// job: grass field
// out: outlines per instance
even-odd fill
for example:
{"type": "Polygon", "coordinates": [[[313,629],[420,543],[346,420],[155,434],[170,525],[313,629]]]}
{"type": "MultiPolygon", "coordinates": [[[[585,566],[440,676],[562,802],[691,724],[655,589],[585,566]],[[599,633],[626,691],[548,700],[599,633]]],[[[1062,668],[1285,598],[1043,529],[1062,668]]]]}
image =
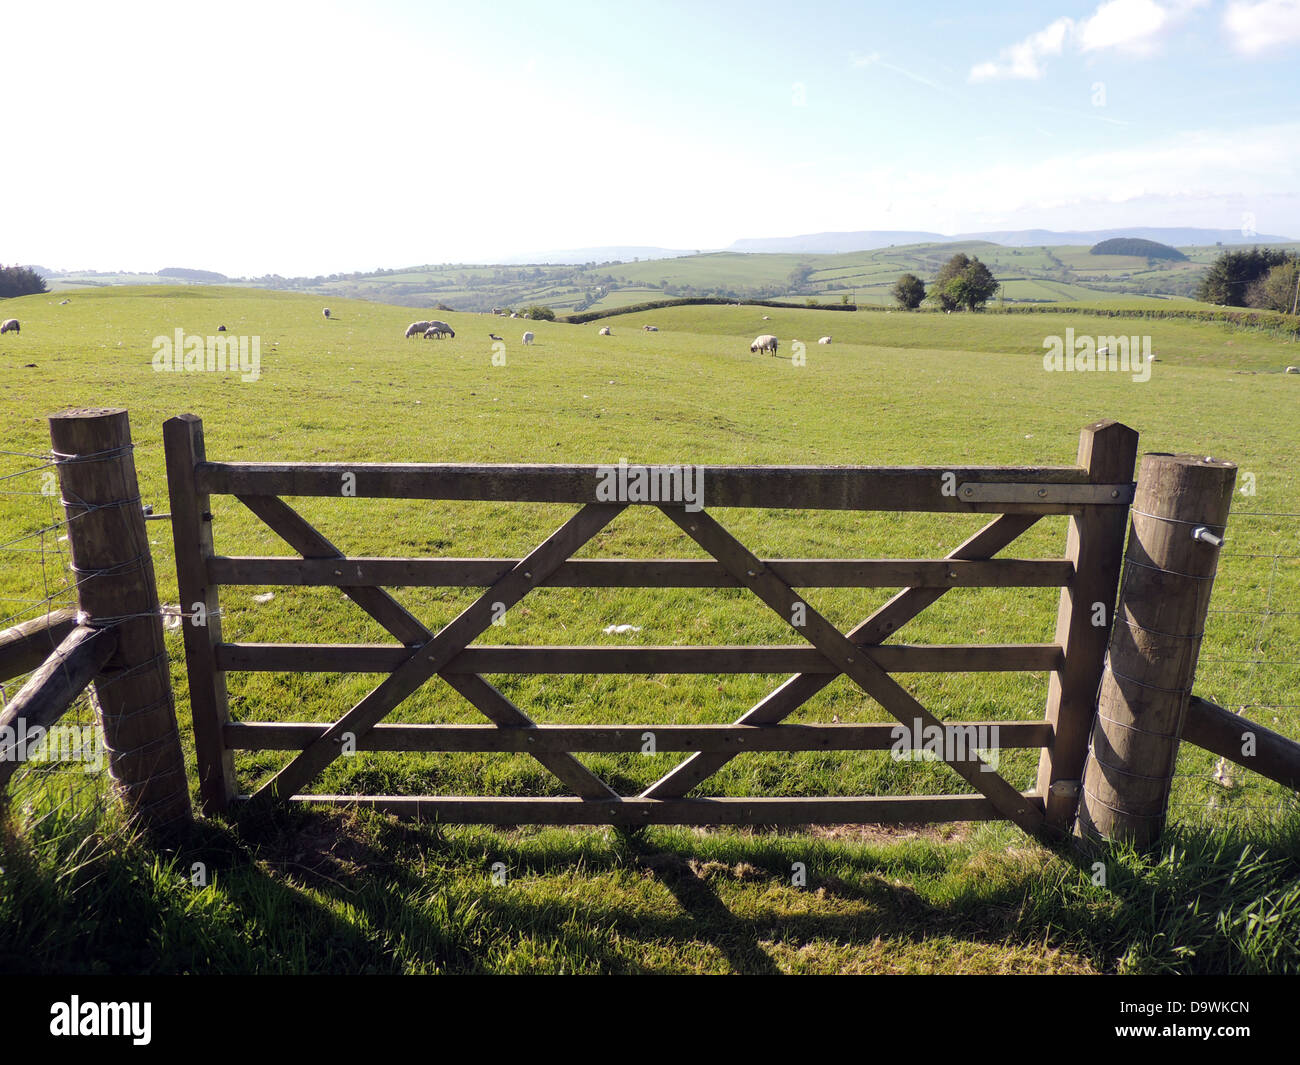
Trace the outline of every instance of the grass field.
{"type": "MultiPolygon", "coordinates": [[[[57,534],[36,535],[56,515],[30,459],[49,448],[44,416],[65,406],[126,406],[131,412],[144,499],[166,510],[160,425],[183,410],[203,416],[210,458],[235,460],[887,464],[1071,464],[1081,426],[1111,416],[1141,431],[1141,450],[1214,453],[1254,475],[1255,495],[1238,496],[1196,690],[1225,705],[1273,707],[1261,722],[1300,739],[1300,565],[1296,541],[1300,379],[1280,372],[1300,360],[1296,346],[1259,333],[1188,321],[1101,319],[1082,315],[854,314],[722,306],[673,308],[576,326],[447,313],[454,341],[403,340],[411,309],[331,298],[334,320],[322,320],[320,297],[188,286],[97,289],[7,301],[24,333],[0,338],[5,494],[0,494],[3,616],[30,616],[33,602],[68,599],[57,534]],[[1159,361],[1145,384],[1122,374],[1045,373],[1042,340],[1070,328],[1080,334],[1148,332],[1159,361]],[[154,372],[153,337],[216,332],[260,336],[261,375],[154,372]],[[747,344],[761,330],[782,337],[782,358],[750,356],[747,344]],[[489,330],[506,336],[506,365],[493,365],[489,330]],[[791,339],[809,343],[807,366],[791,363],[791,339]]],[[[82,784],[65,773],[28,774],[18,786],[19,832],[0,875],[0,967],[71,967],[88,941],[110,969],[716,971],[1130,971],[1297,968],[1297,946],[1249,916],[1298,913],[1294,798],[1244,773],[1231,790],[1213,782],[1214,758],[1186,747],[1176,778],[1172,850],[1153,860],[1117,854],[1111,892],[1094,889],[1084,872],[1001,826],[896,835],[845,829],[763,835],[657,830],[629,839],[614,833],[408,828],[368,815],[287,815],[270,824],[208,825],[182,854],[156,861],[106,823],[87,841],[73,801],[47,817],[42,812],[82,784]],[[178,879],[200,854],[216,881],[193,890],[178,879]],[[80,916],[88,908],[139,913],[96,931],[80,916]],[[1189,906],[1218,892],[1233,904],[1223,921],[1189,906]],[[495,892],[486,871],[497,860],[510,868],[510,884],[495,892]],[[789,886],[792,862],[808,862],[809,890],[789,886]]],[[[554,591],[531,595],[485,643],[784,643],[787,628],[739,591],[554,591]],[[641,626],[637,634],[604,635],[615,622],[641,626]]],[[[299,500],[301,511],[349,554],[503,556],[526,552],[570,513],[566,508],[339,500],[299,500]]],[[[603,677],[493,677],[506,694],[541,722],[724,722],[735,718],[783,677],[603,677]]],[[[720,511],[718,518],[761,555],[939,557],[983,523],[967,516],[720,511]]],[[[945,767],[841,752],[740,757],[707,784],[708,794],[908,794],[965,790],[945,767]]],[[[313,788],[327,792],[555,794],[555,780],[524,755],[363,755],[335,763],[313,788]]],[[[245,588],[222,593],[227,640],[381,642],[382,631],[334,590],[245,588]]],[[[1051,640],[1057,595],[1049,588],[953,591],[906,629],[913,642],[1035,642],[1051,640]]],[[[246,720],[333,720],[374,684],[374,676],[231,674],[232,716],[246,720]]],[[[907,675],[907,687],[944,719],[1019,719],[1042,714],[1046,674],[907,675]]],[[[700,556],[660,515],[625,513],[581,557],[700,556]]],[[[225,553],[286,553],[232,498],[214,504],[217,549],[225,553]]],[[[622,793],[646,785],[673,764],[675,756],[591,755],[582,760],[622,793]]],[[[840,679],[792,720],[886,721],[874,703],[840,679]]],[[[404,704],[391,721],[477,721],[477,715],[438,681],[404,704]]],[[[474,598],[472,590],[401,589],[396,597],[435,630],[474,598]]],[[[893,593],[819,590],[812,603],[847,628],[893,593]]],[[[1059,555],[1065,520],[1045,519],[1015,547],[1018,557],[1059,555]]],[[[151,524],[162,599],[177,601],[169,527],[151,524]]],[[[286,758],[264,752],[236,757],[241,788],[253,787],[286,758]]],[[[1001,768],[1016,786],[1030,787],[1037,752],[1005,752],[1001,768]]],[[[191,744],[179,637],[169,633],[184,743],[191,744]]]]}

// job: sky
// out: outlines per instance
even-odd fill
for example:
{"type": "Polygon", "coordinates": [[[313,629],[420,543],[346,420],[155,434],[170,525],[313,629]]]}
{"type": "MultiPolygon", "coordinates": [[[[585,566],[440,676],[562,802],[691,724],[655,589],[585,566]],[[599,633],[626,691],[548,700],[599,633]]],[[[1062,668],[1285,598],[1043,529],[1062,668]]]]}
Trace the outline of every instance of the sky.
{"type": "Polygon", "coordinates": [[[215,270],[234,276],[313,275],[446,262],[483,262],[532,251],[622,244],[710,250],[743,238],[868,229],[939,231],[1197,226],[1300,236],[1300,0],[1153,0],[873,3],[710,2],[551,3],[225,0],[220,5],[64,0],[54,5],[9,5],[4,21],[7,102],[0,114],[0,263],[150,272],[170,265],[215,270]]]}

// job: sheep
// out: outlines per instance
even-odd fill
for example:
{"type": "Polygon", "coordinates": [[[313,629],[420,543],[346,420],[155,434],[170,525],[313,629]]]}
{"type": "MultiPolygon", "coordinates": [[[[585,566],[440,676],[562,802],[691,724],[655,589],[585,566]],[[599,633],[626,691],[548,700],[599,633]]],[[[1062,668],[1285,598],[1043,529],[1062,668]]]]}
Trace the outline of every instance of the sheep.
{"type": "Polygon", "coordinates": [[[657,326],[647,324],[643,326],[643,332],[658,332],[657,326]]]}
{"type": "Polygon", "coordinates": [[[331,312],[329,308],[323,308],[323,317],[326,319],[330,319],[331,315],[331,312]]]}
{"type": "Polygon", "coordinates": [[[426,339],[441,339],[441,333],[432,326],[423,333],[423,337],[426,339]]]}
{"type": "Polygon", "coordinates": [[[513,312],[508,316],[512,319],[516,319],[519,317],[517,313],[513,312]]]}
{"type": "MultiPolygon", "coordinates": [[[[1288,366],[1285,370],[1285,374],[1300,374],[1300,366],[1288,366]]],[[[4,331],[1,328],[0,331],[4,331]]]]}
{"type": "Polygon", "coordinates": [[[0,325],[0,335],[10,332],[21,334],[19,319],[11,318],[3,321],[0,325]]]}
{"type": "Polygon", "coordinates": [[[779,348],[779,342],[776,336],[768,334],[764,334],[756,337],[750,348],[751,353],[756,353],[761,351],[776,354],[779,348]]]}
{"type": "Polygon", "coordinates": [[[523,334],[522,339],[523,344],[530,345],[534,342],[535,336],[533,332],[530,331],[523,334]]]}
{"type": "Polygon", "coordinates": [[[70,299],[66,299],[61,300],[59,305],[61,306],[69,304],[71,302],[70,299]]]}
{"type": "Polygon", "coordinates": [[[428,323],[431,330],[435,330],[440,340],[442,334],[446,334],[454,339],[455,335],[454,331],[447,323],[437,320],[432,320],[428,323]]]}
{"type": "Polygon", "coordinates": [[[762,316],[762,321],[766,321],[770,320],[770,316],[766,315],[762,316]]]}
{"type": "Polygon", "coordinates": [[[819,339],[817,343],[823,345],[827,345],[831,344],[832,340],[831,336],[824,336],[819,339]]]}
{"type": "Polygon", "coordinates": [[[430,321],[418,321],[410,324],[405,331],[405,337],[409,339],[416,336],[423,336],[432,324],[430,321]]]}
{"type": "Polygon", "coordinates": [[[612,336],[612,333],[610,327],[602,327],[599,331],[599,335],[604,336],[612,336]]]}

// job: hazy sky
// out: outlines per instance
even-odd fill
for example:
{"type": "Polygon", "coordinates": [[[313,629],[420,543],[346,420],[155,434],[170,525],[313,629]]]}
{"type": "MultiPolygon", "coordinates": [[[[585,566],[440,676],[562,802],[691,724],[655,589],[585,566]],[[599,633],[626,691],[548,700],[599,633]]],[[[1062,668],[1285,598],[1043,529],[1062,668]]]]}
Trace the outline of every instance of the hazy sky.
{"type": "Polygon", "coordinates": [[[63,0],[56,4],[9,4],[4,20],[0,262],[149,271],[179,265],[239,274],[316,274],[433,262],[489,260],[512,253],[613,243],[708,249],[747,237],[858,229],[970,230],[1189,225],[1300,235],[1300,0],[1147,0],[913,3],[613,2],[600,3],[282,2],[152,3],[63,0]]]}

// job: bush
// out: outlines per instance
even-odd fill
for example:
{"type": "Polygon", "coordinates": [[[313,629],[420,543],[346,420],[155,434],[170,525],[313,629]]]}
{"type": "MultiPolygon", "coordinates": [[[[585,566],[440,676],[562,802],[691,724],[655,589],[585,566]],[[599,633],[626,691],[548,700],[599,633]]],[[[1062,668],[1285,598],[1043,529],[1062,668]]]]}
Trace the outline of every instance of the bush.
{"type": "Polygon", "coordinates": [[[555,312],[549,306],[541,305],[534,305],[527,308],[525,312],[531,319],[538,320],[555,321],[556,317],[555,312]]]}

